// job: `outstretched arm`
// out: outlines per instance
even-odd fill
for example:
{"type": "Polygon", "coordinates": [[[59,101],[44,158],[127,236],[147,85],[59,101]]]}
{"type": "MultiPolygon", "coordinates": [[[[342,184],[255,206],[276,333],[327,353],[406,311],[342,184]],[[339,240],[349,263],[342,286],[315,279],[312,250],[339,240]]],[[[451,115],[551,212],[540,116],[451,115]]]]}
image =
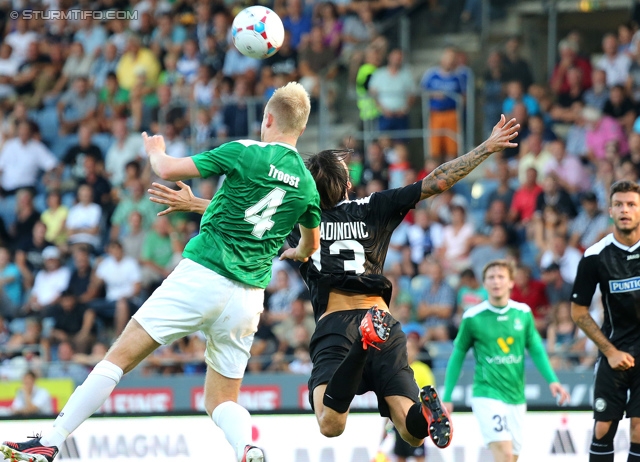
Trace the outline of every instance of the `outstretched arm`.
{"type": "Polygon", "coordinates": [[[494,127],[491,136],[480,145],[467,154],[441,165],[429,174],[422,182],[422,191],[420,200],[439,194],[447,190],[470,173],[474,169],[488,157],[493,153],[501,151],[507,148],[518,147],[517,143],[510,142],[517,136],[520,125],[516,123],[515,117],[507,122],[503,114],[500,120],[494,127]]]}
{"type": "Polygon", "coordinates": [[[191,157],[179,158],[170,157],[166,153],[164,140],[161,135],[154,135],[149,137],[145,131],[142,134],[145,151],[149,157],[151,167],[155,174],[164,180],[174,181],[200,177],[200,173],[191,157]]]}

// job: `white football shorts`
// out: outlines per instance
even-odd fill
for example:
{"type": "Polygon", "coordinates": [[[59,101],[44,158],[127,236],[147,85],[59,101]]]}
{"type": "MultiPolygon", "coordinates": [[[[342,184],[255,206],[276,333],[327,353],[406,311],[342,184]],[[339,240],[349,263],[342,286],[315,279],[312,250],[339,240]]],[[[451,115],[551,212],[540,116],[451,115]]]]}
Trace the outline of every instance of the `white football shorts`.
{"type": "Polygon", "coordinates": [[[250,350],[263,308],[264,290],[229,279],[189,259],[183,259],[174,270],[153,293],[133,317],[157,343],[164,345],[198,331],[204,334],[207,346],[205,356],[206,363],[223,376],[236,379],[243,377],[250,354],[250,350]]]}
{"type": "Polygon", "coordinates": [[[514,455],[519,455],[522,447],[523,437],[523,429],[526,410],[526,404],[507,404],[502,401],[494,399],[481,397],[473,397],[471,401],[473,413],[478,422],[484,442],[488,446],[491,442],[506,441],[512,441],[514,455]]]}

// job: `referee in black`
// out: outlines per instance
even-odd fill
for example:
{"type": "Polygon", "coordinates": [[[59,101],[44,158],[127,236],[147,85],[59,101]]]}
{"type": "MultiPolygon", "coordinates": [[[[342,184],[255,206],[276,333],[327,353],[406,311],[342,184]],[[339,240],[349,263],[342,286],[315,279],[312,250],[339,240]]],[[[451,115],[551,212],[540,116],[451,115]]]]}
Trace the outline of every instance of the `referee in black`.
{"type": "Polygon", "coordinates": [[[619,422],[625,416],[631,419],[630,444],[628,462],[640,462],[640,367],[635,366],[636,359],[640,360],[640,185],[630,181],[618,181],[611,186],[609,213],[614,225],[614,231],[586,250],[578,268],[572,296],[572,318],[584,333],[596,344],[600,351],[595,368],[595,381],[593,406],[595,423],[589,458],[589,462],[614,462],[614,438],[619,422]],[[588,309],[598,283],[600,288],[604,310],[604,321],[601,329],[591,316],[588,309]]]}

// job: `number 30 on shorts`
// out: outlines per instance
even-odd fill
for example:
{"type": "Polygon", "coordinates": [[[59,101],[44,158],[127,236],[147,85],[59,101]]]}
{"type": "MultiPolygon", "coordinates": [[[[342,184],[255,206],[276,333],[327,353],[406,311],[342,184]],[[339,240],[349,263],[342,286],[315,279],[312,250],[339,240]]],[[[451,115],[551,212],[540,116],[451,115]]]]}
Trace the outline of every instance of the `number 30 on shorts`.
{"type": "Polygon", "coordinates": [[[245,221],[246,221],[254,225],[251,234],[261,239],[265,232],[273,227],[275,223],[270,218],[275,214],[277,209],[282,203],[286,193],[286,191],[280,188],[276,187],[258,202],[254,205],[245,210],[245,221]]]}

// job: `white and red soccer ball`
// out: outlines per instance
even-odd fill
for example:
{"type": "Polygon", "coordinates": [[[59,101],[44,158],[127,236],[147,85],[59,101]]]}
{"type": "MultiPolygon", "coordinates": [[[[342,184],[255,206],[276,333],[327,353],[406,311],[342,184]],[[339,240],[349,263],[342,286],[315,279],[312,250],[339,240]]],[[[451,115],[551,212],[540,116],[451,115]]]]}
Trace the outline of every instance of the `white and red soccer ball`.
{"type": "Polygon", "coordinates": [[[285,33],[283,24],[280,18],[275,12],[268,8],[263,6],[250,6],[239,12],[232,23],[232,33],[234,44],[240,53],[251,58],[262,59],[267,58],[275,54],[279,49],[283,42],[285,33]]]}

